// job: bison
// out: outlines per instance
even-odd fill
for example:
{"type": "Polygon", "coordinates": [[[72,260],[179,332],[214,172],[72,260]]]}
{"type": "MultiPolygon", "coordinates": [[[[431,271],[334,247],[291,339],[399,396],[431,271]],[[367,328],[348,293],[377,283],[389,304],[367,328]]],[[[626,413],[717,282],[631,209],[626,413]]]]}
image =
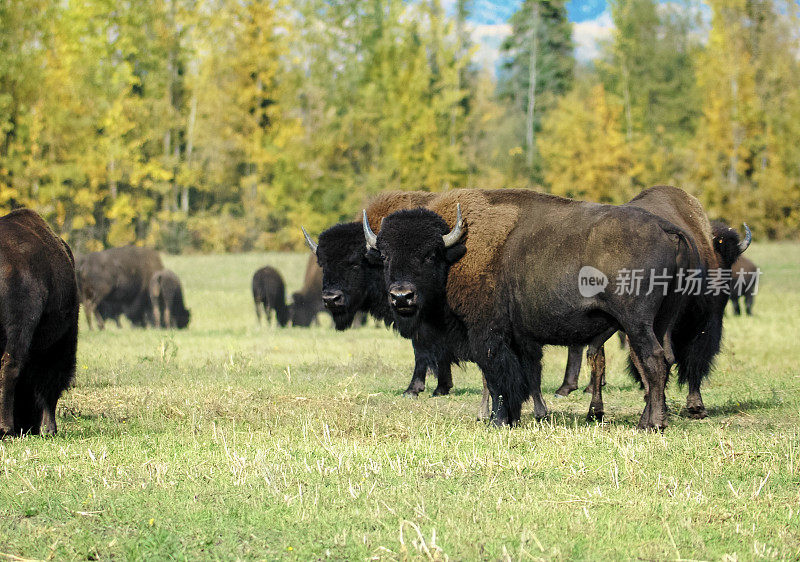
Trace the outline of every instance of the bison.
{"type": "MultiPolygon", "coordinates": [[[[688,416],[698,420],[708,415],[700,392],[702,381],[708,376],[721,344],[724,309],[729,296],[723,291],[717,292],[709,291],[709,286],[705,283],[699,294],[690,295],[687,305],[678,318],[673,333],[672,345],[678,370],[678,380],[681,385],[688,384],[686,411],[688,416]]],[[[723,278],[740,254],[746,250],[752,240],[750,231],[745,223],[746,238],[740,241],[738,233],[725,225],[710,223],[700,202],[694,197],[679,188],[671,186],[656,186],[645,190],[624,205],[643,209],[676,225],[689,234],[699,251],[703,267],[712,277],[723,278]]],[[[632,370],[635,376],[638,371],[632,370]]]]}
{"type": "Polygon", "coordinates": [[[285,327],[289,319],[289,310],[285,301],[285,285],[282,277],[276,269],[270,266],[264,266],[256,271],[252,279],[252,290],[258,325],[261,324],[262,308],[264,313],[266,323],[269,325],[271,320],[271,311],[274,310],[277,322],[281,327],[285,327]]]}
{"type": "Polygon", "coordinates": [[[165,269],[154,273],[149,284],[149,296],[152,304],[156,327],[185,329],[188,325],[192,314],[185,307],[182,288],[179,278],[173,271],[165,269]]]}
{"type": "Polygon", "coordinates": [[[590,345],[594,351],[619,328],[627,333],[636,362],[643,367],[647,403],[638,425],[642,428],[665,428],[667,421],[665,391],[668,369],[673,360],[669,342],[671,329],[685,302],[675,285],[679,270],[701,267],[697,249],[684,229],[641,209],[581,202],[523,190],[457,190],[450,193],[450,210],[444,204],[439,210],[451,219],[452,231],[441,215],[426,209],[397,211],[386,218],[377,237],[364,219],[366,244],[381,256],[395,323],[401,333],[412,334],[422,322],[432,321],[444,328],[443,334],[457,345],[466,334],[467,352],[483,371],[492,401],[493,420],[498,424],[514,424],[520,419],[521,403],[532,394],[536,410],[545,406],[537,403],[543,345],[590,345]],[[634,269],[657,272],[670,280],[663,293],[631,294],[619,276],[634,269]],[[579,273],[584,265],[606,278],[608,289],[586,297],[578,292],[579,273]],[[460,206],[464,205],[466,226],[461,223],[460,206]]]}
{"type": "Polygon", "coordinates": [[[307,265],[303,285],[300,291],[293,293],[290,308],[290,315],[293,326],[308,327],[313,323],[318,324],[317,317],[319,313],[325,310],[322,299],[322,271],[316,261],[315,256],[310,256],[307,265]]]}
{"type": "MultiPolygon", "coordinates": [[[[674,327],[672,344],[678,369],[678,380],[681,385],[688,384],[689,390],[686,405],[686,412],[689,417],[700,419],[707,415],[700,391],[702,381],[708,376],[715,357],[719,351],[722,334],[722,322],[724,307],[728,298],[724,291],[718,292],[710,289],[709,280],[705,280],[700,292],[689,296],[688,303],[674,327]]],[[[679,188],[671,186],[656,186],[643,191],[624,205],[644,209],[677,225],[690,235],[700,254],[703,268],[721,280],[725,278],[733,263],[747,248],[751,239],[749,228],[745,225],[746,237],[740,242],[738,233],[721,222],[710,223],[699,201],[679,188]]],[[[568,381],[566,377],[562,387],[577,388],[577,377],[568,381]]],[[[641,376],[633,361],[630,372],[641,382],[641,376]]]]}
{"type": "Polygon", "coordinates": [[[79,302],[73,257],[68,245],[55,234],[38,214],[26,209],[18,209],[0,218],[0,341],[3,351],[0,361],[0,436],[25,433],[38,434],[43,424],[45,433],[54,434],[57,430],[55,415],[57,401],[74,379],[78,332],[79,302]]]}
{"type": "MultiPolygon", "coordinates": [[[[320,235],[318,243],[314,242],[303,228],[303,233],[309,247],[315,255],[323,273],[322,299],[333,318],[335,327],[340,331],[351,326],[355,315],[359,312],[366,312],[387,324],[392,323],[392,314],[383,280],[383,267],[381,261],[370,254],[365,246],[361,222],[339,224],[329,228],[320,235]]],[[[415,365],[410,383],[403,395],[416,397],[425,387],[426,374],[429,368],[436,375],[438,383],[433,392],[434,396],[447,395],[453,386],[451,370],[452,363],[458,363],[458,349],[449,349],[445,340],[435,338],[436,330],[430,327],[423,333],[417,333],[411,339],[415,354],[415,365]]],[[[441,196],[426,192],[388,192],[377,197],[366,210],[371,222],[379,223],[382,218],[396,210],[432,204],[441,196]]],[[[571,348],[566,373],[577,372],[580,368],[582,347],[571,348]]],[[[481,408],[481,417],[488,417],[488,399],[481,408]]]]}
{"type": "Polygon", "coordinates": [[[758,282],[758,268],[753,262],[744,256],[740,256],[736,261],[731,268],[730,299],[735,315],[740,315],[741,311],[739,303],[739,298],[744,297],[746,315],[751,317],[755,294],[757,290],[758,282]]]}
{"type": "Polygon", "coordinates": [[[132,246],[127,246],[91,253],[83,257],[77,272],[81,294],[89,328],[92,329],[92,317],[96,319],[99,329],[104,329],[104,319],[98,311],[105,310],[117,314],[121,311],[137,326],[154,325],[153,307],[149,295],[149,284],[154,274],[165,268],[157,251],[151,249],[132,246]]]}

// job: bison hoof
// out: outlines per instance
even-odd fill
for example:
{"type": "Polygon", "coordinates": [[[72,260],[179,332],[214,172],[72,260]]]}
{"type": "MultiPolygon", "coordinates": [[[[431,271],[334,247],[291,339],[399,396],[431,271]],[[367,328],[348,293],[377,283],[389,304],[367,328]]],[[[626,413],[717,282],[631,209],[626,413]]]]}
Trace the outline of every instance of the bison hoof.
{"type": "Polygon", "coordinates": [[[451,392],[449,387],[438,387],[437,385],[437,387],[432,394],[433,397],[447,395],[451,392]]]}
{"type": "Polygon", "coordinates": [[[598,410],[590,409],[587,415],[587,421],[591,423],[592,422],[602,422],[604,417],[604,413],[602,410],[598,410]]]}
{"type": "Polygon", "coordinates": [[[708,415],[706,409],[703,407],[688,407],[686,411],[687,418],[696,419],[705,419],[708,415]]]}
{"type": "Polygon", "coordinates": [[[403,394],[404,397],[411,398],[417,398],[419,394],[420,391],[412,389],[407,389],[403,394]]]}
{"type": "Polygon", "coordinates": [[[566,385],[562,385],[555,393],[555,398],[560,398],[567,397],[573,391],[577,389],[576,387],[571,387],[566,385]]]}

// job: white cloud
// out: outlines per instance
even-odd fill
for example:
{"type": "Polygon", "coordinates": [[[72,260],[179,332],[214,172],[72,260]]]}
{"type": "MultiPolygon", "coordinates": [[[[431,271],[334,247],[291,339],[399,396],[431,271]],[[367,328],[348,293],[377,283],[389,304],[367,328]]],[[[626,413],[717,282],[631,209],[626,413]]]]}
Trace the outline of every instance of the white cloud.
{"type": "Polygon", "coordinates": [[[586,61],[594,59],[599,56],[599,42],[610,38],[614,27],[610,12],[607,10],[594,19],[573,24],[573,40],[575,44],[575,56],[580,61],[586,61]]]}
{"type": "Polygon", "coordinates": [[[500,47],[504,39],[511,34],[511,26],[508,24],[480,24],[478,25],[470,24],[470,28],[472,39],[477,47],[473,60],[481,67],[489,69],[494,73],[500,56],[500,47]]]}

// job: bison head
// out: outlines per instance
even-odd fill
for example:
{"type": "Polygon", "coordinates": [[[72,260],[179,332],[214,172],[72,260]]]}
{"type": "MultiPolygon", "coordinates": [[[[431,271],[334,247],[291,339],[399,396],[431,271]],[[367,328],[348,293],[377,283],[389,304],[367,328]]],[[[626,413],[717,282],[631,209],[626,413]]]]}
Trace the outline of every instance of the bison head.
{"type": "Polygon", "coordinates": [[[321,233],[318,245],[304,232],[308,244],[317,257],[317,261],[322,269],[322,297],[324,306],[331,314],[337,330],[344,330],[350,327],[356,314],[360,311],[375,311],[385,298],[382,263],[378,257],[370,254],[365,247],[362,226],[357,222],[336,225],[321,233]]]}
{"type": "Polygon", "coordinates": [[[461,239],[464,230],[461,218],[460,206],[458,206],[456,226],[451,230],[441,216],[424,208],[398,211],[385,218],[381,225],[380,233],[376,236],[371,230],[364,214],[363,227],[368,249],[380,256],[384,266],[384,281],[395,322],[402,335],[409,337],[415,332],[421,320],[436,323],[446,305],[446,285],[449,268],[465,254],[466,248],[461,239]]]}
{"type": "Polygon", "coordinates": [[[744,222],[745,236],[744,240],[740,241],[738,232],[722,221],[713,221],[712,226],[713,245],[715,252],[722,258],[722,266],[727,269],[731,268],[736,259],[749,247],[752,236],[750,229],[744,222]]]}

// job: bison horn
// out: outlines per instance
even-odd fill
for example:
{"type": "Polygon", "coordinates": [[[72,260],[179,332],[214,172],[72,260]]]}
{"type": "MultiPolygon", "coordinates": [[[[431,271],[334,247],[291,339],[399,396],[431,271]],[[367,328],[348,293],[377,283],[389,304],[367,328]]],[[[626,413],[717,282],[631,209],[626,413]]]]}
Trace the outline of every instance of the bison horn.
{"type": "Polygon", "coordinates": [[[457,212],[456,223],[453,229],[447,234],[443,236],[443,240],[445,248],[449,248],[459,241],[463,233],[463,224],[461,211],[460,204],[457,204],[457,212]]]}
{"type": "Polygon", "coordinates": [[[301,226],[301,229],[304,235],[306,243],[313,253],[316,255],[318,246],[318,244],[314,242],[307,232],[304,227],[301,226]]]}
{"type": "Polygon", "coordinates": [[[751,232],[747,224],[743,223],[745,231],[745,238],[739,243],[738,248],[740,253],[743,253],[749,246],[751,242],[752,236],[751,232]]]}
{"type": "Polygon", "coordinates": [[[363,210],[363,227],[366,243],[367,249],[377,249],[377,237],[371,229],[368,220],[366,210],[363,210]]]}

